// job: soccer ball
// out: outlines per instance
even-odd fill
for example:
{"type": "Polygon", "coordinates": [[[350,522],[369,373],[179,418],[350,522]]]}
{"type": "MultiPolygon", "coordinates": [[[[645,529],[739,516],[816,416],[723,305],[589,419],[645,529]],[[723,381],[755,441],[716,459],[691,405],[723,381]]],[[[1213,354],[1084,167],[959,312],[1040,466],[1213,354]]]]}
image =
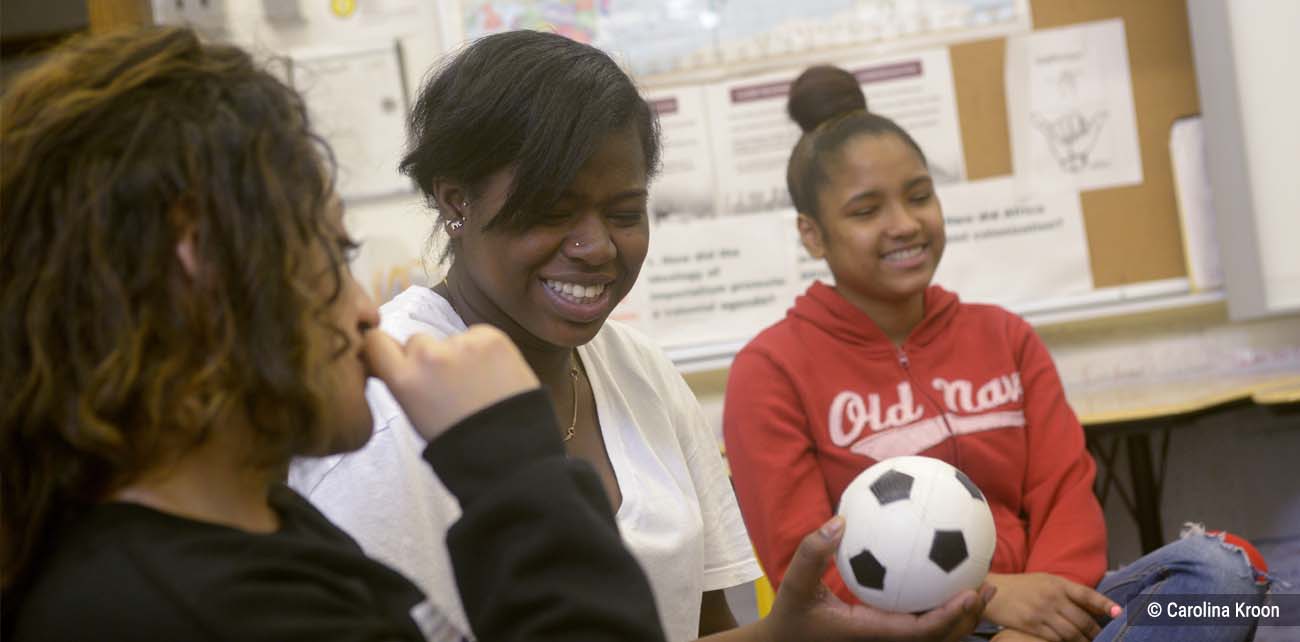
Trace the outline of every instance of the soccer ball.
{"type": "Polygon", "coordinates": [[[837,568],[848,587],[862,602],[888,611],[919,612],[937,607],[962,590],[980,586],[987,574],[996,543],[995,525],[984,494],[965,474],[943,461],[918,455],[886,459],[862,472],[842,493],[838,512],[846,519],[845,531],[836,556],[837,568]]]}

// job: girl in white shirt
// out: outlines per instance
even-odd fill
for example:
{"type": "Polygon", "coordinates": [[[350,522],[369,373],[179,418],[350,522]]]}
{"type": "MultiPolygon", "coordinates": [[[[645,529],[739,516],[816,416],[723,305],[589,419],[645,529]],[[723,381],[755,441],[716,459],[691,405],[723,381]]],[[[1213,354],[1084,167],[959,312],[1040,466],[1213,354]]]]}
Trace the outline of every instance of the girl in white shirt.
{"type": "MultiPolygon", "coordinates": [[[[416,332],[449,337],[478,322],[494,325],[512,338],[552,397],[568,455],[588,461],[596,470],[613,505],[624,541],[648,573],[668,640],[686,640],[736,626],[722,590],[760,577],[715,438],[690,390],[667,359],[646,338],[606,318],[634,284],[648,248],[647,186],[659,160],[657,120],[630,80],[602,51],[553,34],[515,31],[480,39],[447,64],[426,86],[413,111],[411,148],[401,167],[424,191],[450,241],[448,278],[433,288],[413,287],[381,308],[382,328],[402,340],[416,332]]],[[[459,506],[419,457],[423,446],[382,384],[372,383],[368,395],[375,417],[375,438],[359,452],[296,465],[290,482],[357,539],[369,553],[405,572],[431,596],[444,619],[444,640],[469,636],[443,541],[446,529],[460,516],[459,506]]]]}

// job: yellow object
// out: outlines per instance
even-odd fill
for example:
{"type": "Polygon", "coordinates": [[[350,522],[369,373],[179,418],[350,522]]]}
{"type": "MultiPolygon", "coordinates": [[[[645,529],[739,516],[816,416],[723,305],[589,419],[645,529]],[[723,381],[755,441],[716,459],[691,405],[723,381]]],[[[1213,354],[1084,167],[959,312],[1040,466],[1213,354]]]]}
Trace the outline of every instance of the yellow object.
{"type": "Polygon", "coordinates": [[[757,613],[760,618],[766,617],[773,605],[775,594],[771,585],[766,576],[764,575],[755,580],[754,585],[757,613]]]}
{"type": "Polygon", "coordinates": [[[1264,405],[1300,403],[1300,377],[1291,377],[1293,378],[1279,380],[1268,386],[1255,390],[1253,396],[1255,403],[1264,405]]]}
{"type": "Polygon", "coordinates": [[[330,6],[331,10],[337,17],[346,18],[356,11],[356,0],[330,0],[330,6]]]}

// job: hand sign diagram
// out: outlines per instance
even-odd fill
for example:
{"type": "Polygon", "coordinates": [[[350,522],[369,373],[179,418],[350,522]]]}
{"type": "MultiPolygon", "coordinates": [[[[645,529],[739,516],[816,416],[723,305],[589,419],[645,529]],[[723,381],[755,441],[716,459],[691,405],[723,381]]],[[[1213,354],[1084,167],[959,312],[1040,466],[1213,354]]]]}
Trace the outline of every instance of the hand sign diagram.
{"type": "Polygon", "coordinates": [[[1078,111],[1072,111],[1051,120],[1037,113],[1031,115],[1032,122],[1045,136],[1054,157],[1062,170],[1073,173],[1078,173],[1088,167],[1090,155],[1098,140],[1107,116],[1107,111],[1101,110],[1089,117],[1078,111]]]}

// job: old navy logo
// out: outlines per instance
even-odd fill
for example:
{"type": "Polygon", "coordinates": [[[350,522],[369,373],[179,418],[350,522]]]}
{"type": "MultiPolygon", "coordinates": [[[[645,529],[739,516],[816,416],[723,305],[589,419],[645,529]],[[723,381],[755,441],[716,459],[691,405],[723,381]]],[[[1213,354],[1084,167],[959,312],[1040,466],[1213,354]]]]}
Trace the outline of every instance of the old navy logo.
{"type": "Polygon", "coordinates": [[[857,392],[845,391],[839,393],[832,402],[830,413],[829,430],[832,441],[836,446],[845,447],[860,437],[865,427],[870,427],[873,432],[896,427],[914,422],[924,414],[924,410],[914,403],[911,387],[907,381],[897,385],[898,402],[886,408],[882,418],[880,394],[870,393],[865,402],[857,392]],[[849,422],[846,430],[844,425],[845,421],[849,422]]]}
{"type": "Polygon", "coordinates": [[[934,378],[932,386],[943,394],[944,402],[949,412],[979,413],[1009,403],[1019,401],[1023,395],[1019,372],[993,378],[980,387],[972,400],[972,385],[970,381],[962,380],[947,381],[941,378],[934,378]]]}
{"type": "Polygon", "coordinates": [[[944,417],[923,418],[926,409],[917,404],[909,381],[897,383],[897,402],[884,407],[880,393],[869,393],[866,399],[854,391],[843,391],[836,396],[831,405],[828,425],[830,438],[834,444],[877,459],[923,451],[952,435],[1025,425],[1024,414],[1019,410],[992,412],[995,408],[1018,401],[1024,396],[1018,372],[994,377],[976,389],[970,381],[935,378],[931,384],[942,396],[946,411],[944,417]]]}

